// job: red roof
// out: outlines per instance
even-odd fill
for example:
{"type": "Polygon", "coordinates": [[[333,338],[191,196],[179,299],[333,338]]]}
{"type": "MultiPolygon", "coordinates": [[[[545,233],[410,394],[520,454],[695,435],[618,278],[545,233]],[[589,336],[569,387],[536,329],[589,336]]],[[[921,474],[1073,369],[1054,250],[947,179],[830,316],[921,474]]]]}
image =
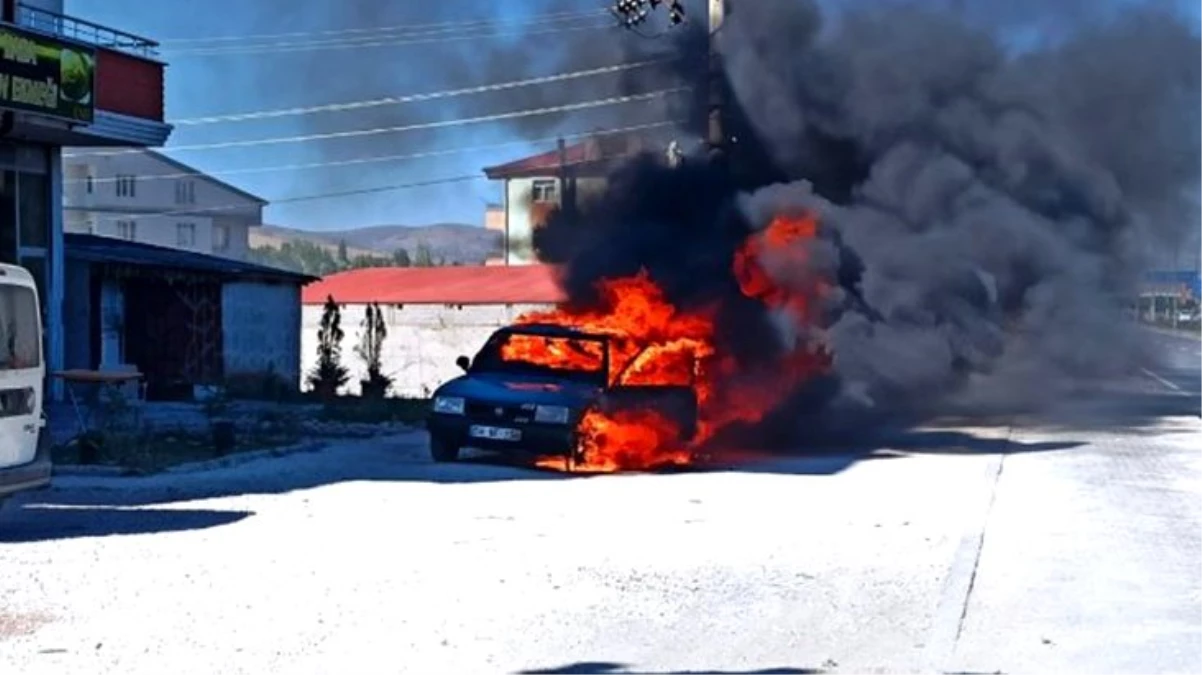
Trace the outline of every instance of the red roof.
{"type": "Polygon", "coordinates": [[[562,159],[559,148],[500,165],[485,168],[484,172],[489,179],[499,179],[529,177],[557,177],[562,166],[575,167],[578,174],[581,169],[594,167],[602,171],[606,170],[611,162],[634,154],[644,148],[641,140],[635,137],[597,137],[564,148],[562,159]]]}
{"type": "Polygon", "coordinates": [[[555,266],[548,265],[529,265],[493,266],[398,267],[357,269],[333,274],[304,287],[302,297],[303,304],[323,304],[330,295],[340,304],[365,304],[370,302],[390,304],[554,304],[566,299],[559,285],[555,266]]]}

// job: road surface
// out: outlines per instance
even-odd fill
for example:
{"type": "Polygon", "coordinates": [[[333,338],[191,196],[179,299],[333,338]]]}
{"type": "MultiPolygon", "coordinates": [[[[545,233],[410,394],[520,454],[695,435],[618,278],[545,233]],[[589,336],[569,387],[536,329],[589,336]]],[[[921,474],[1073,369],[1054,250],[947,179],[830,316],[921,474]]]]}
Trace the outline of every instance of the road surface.
{"type": "Polygon", "coordinates": [[[726,472],[574,478],[486,464],[431,465],[424,459],[421,434],[357,443],[209,472],[137,479],[62,476],[51,490],[25,496],[0,513],[0,673],[101,675],[471,672],[481,673],[876,672],[1202,672],[1202,430],[1198,415],[1198,341],[1162,335],[1172,359],[1125,383],[1108,410],[1128,412],[1066,422],[1032,419],[985,427],[932,427],[900,435],[880,447],[830,456],[754,462],[726,472]]]}

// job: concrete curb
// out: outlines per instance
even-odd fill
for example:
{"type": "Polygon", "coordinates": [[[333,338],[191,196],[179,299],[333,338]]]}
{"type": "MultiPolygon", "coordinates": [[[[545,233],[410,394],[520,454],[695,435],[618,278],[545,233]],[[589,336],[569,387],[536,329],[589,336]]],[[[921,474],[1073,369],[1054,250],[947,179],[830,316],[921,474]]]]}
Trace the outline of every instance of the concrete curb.
{"type": "Polygon", "coordinates": [[[1202,342],[1202,332],[1194,330],[1174,329],[1150,325],[1145,325],[1146,329],[1152,332],[1163,335],[1173,337],[1178,337],[1202,342]]]}
{"type": "Polygon", "coordinates": [[[144,477],[168,474],[187,474],[233,467],[265,459],[279,458],[295,454],[320,452],[332,444],[349,442],[355,443],[379,439],[398,438],[423,429],[413,425],[369,435],[325,438],[307,441],[291,445],[237,453],[223,457],[180,464],[157,471],[146,471],[119,466],[56,464],[53,468],[53,476],[111,477],[144,477]]]}
{"type": "Polygon", "coordinates": [[[309,441],[289,446],[284,446],[262,450],[237,453],[224,457],[182,464],[167,468],[157,473],[164,474],[177,474],[192,473],[216,469],[228,468],[264,459],[282,457],[294,454],[309,452],[318,452],[326,448],[328,443],[324,441],[309,441]]]}
{"type": "Polygon", "coordinates": [[[183,474],[231,467],[268,458],[277,458],[304,452],[317,452],[327,447],[328,441],[310,441],[289,446],[237,453],[223,457],[180,464],[157,471],[146,471],[125,467],[113,466],[57,464],[53,467],[53,475],[58,476],[112,477],[142,477],[167,474],[183,474]]]}

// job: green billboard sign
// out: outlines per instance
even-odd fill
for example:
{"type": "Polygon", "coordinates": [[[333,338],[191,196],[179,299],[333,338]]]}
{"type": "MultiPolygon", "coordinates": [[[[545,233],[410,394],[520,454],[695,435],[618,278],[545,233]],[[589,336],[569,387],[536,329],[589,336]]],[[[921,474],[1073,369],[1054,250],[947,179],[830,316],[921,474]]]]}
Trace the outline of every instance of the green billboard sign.
{"type": "Polygon", "coordinates": [[[0,25],[0,108],[23,111],[85,123],[92,123],[94,112],[95,51],[88,47],[25,31],[6,25],[0,25]]]}

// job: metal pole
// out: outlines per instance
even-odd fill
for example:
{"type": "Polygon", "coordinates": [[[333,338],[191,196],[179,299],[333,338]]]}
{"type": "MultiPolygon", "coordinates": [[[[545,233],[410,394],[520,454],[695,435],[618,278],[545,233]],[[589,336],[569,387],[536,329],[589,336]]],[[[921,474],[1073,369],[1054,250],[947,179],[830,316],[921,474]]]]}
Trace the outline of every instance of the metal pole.
{"type": "Polygon", "coordinates": [[[708,142],[712,151],[722,152],[725,142],[722,120],[723,96],[722,86],[723,78],[721,59],[716,42],[717,33],[721,28],[726,12],[726,0],[708,0],[708,35],[709,78],[708,142]]]}

